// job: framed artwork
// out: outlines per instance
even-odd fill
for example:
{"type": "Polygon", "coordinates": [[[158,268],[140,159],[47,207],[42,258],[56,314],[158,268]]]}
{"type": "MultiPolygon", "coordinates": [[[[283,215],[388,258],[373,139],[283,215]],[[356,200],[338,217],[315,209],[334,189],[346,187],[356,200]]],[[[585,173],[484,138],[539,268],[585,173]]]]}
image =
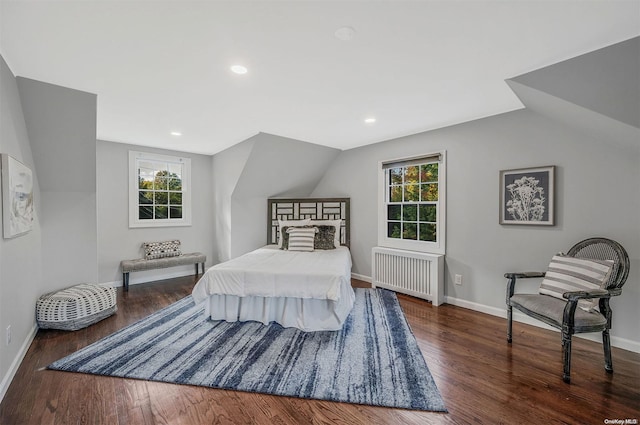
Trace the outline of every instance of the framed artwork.
{"type": "Polygon", "coordinates": [[[6,154],[1,154],[2,199],[3,225],[3,236],[6,240],[26,233],[32,230],[34,217],[33,188],[33,179],[31,169],[12,157],[6,154]]]}
{"type": "Polygon", "coordinates": [[[554,202],[555,166],[537,167],[500,171],[500,224],[531,225],[543,225],[550,226],[554,225],[554,202]]]}

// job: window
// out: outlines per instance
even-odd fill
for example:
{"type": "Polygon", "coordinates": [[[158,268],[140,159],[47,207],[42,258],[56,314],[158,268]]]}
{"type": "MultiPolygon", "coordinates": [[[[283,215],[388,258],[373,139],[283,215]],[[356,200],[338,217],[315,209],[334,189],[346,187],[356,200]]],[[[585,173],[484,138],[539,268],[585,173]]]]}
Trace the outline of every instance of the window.
{"type": "Polygon", "coordinates": [[[191,225],[190,158],[185,158],[131,151],[129,155],[130,176],[129,199],[129,227],[138,227],[186,226],[191,225]]]}
{"type": "Polygon", "coordinates": [[[380,162],[380,194],[381,198],[379,216],[379,245],[426,252],[444,253],[444,192],[444,152],[431,155],[380,162]]]}

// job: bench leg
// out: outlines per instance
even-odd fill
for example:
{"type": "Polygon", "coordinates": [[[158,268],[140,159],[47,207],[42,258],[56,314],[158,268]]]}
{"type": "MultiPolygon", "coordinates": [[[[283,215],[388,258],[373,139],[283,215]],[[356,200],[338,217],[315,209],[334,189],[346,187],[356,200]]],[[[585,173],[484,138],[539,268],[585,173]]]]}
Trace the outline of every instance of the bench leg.
{"type": "Polygon", "coordinates": [[[125,292],[128,292],[129,286],[129,272],[125,272],[124,274],[123,272],[123,287],[125,292]]]}

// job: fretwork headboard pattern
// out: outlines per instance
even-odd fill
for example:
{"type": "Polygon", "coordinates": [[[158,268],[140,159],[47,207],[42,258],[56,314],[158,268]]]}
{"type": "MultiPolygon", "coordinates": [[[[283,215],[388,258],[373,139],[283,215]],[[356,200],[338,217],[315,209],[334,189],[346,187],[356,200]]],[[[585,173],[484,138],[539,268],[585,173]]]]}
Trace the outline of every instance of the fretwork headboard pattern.
{"type": "Polygon", "coordinates": [[[350,198],[307,198],[287,199],[273,198],[268,200],[268,209],[267,240],[268,244],[276,244],[278,240],[279,227],[278,220],[299,220],[308,218],[314,220],[342,220],[340,232],[340,237],[341,245],[350,246],[350,198]]]}

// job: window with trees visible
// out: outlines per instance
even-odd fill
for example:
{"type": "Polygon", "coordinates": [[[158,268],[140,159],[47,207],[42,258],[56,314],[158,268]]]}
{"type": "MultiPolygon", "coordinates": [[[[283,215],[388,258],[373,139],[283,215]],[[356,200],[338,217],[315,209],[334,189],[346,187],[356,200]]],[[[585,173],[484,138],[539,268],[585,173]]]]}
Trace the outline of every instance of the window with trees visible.
{"type": "Polygon", "coordinates": [[[150,227],[191,225],[190,206],[190,159],[186,158],[130,151],[130,184],[129,199],[130,209],[129,213],[130,227],[150,227]]]}
{"type": "Polygon", "coordinates": [[[381,172],[384,183],[382,184],[381,223],[379,234],[379,245],[423,251],[444,252],[444,205],[443,200],[444,186],[444,177],[443,172],[444,166],[443,153],[419,157],[381,162],[381,172]]]}

